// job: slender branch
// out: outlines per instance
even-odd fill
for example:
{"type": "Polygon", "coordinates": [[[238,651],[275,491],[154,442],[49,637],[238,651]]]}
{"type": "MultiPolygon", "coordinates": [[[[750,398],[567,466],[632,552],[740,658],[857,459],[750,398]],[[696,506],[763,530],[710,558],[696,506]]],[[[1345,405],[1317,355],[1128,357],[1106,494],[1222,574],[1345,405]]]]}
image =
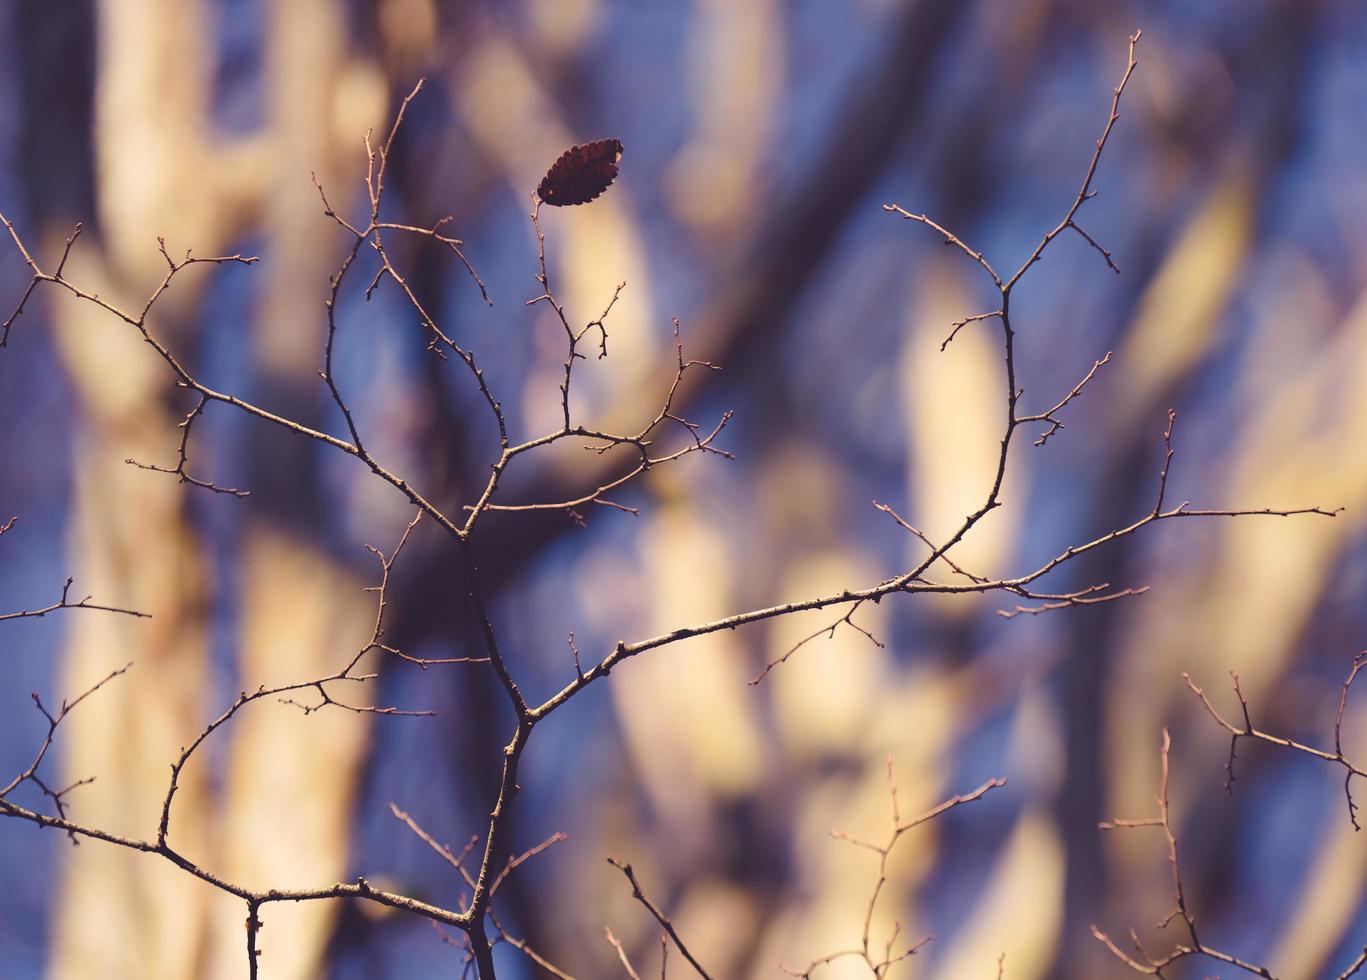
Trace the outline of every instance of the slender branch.
{"type": "Polygon", "coordinates": [[[212,482],[202,480],[191,475],[188,471],[188,447],[192,425],[200,417],[210,400],[207,396],[201,395],[195,405],[178,425],[182,433],[178,449],[177,461],[175,467],[164,467],[154,464],[143,463],[128,457],[125,462],[142,470],[162,473],[177,476],[179,481],[213,492],[238,497],[250,496],[250,491],[241,489],[220,486],[212,482]]]}
{"type": "Polygon", "coordinates": [[[1020,419],[1020,423],[1048,422],[1051,426],[1034,441],[1034,446],[1044,446],[1050,437],[1065,426],[1056,415],[1081,394],[1086,385],[1094,378],[1098,370],[1110,361],[1113,352],[1107,352],[1102,358],[1094,362],[1091,368],[1081,380],[1061,399],[1051,408],[1036,415],[1024,416],[1020,419]]]}
{"type": "MultiPolygon", "coordinates": [[[[982,268],[999,289],[1003,287],[1003,281],[982,253],[972,248],[956,235],[925,214],[913,213],[895,204],[884,204],[882,210],[897,214],[905,219],[928,226],[942,237],[946,245],[957,248],[982,268]]],[[[1000,311],[972,316],[956,323],[959,326],[978,320],[1000,315],[1000,311]]],[[[943,351],[953,337],[952,333],[941,347],[943,351]]]]}
{"type": "Polygon", "coordinates": [[[631,865],[609,857],[607,862],[622,871],[632,888],[633,897],[644,906],[657,921],[685,959],[704,980],[711,980],[711,975],[703,968],[684,943],[670,919],[651,900],[642,888],[631,865]]]}
{"type": "Polygon", "coordinates": [[[759,684],[772,670],[788,661],[792,656],[809,643],[823,636],[832,640],[838,628],[844,625],[866,637],[877,648],[883,649],[886,645],[877,639],[871,632],[855,623],[852,617],[863,605],[866,600],[861,599],[853,603],[847,611],[833,622],[802,638],[777,657],[769,661],[759,673],[748,682],[752,686],[759,684]]]}
{"type": "Polygon", "coordinates": [[[880,844],[867,842],[840,831],[832,831],[833,837],[878,855],[878,867],[864,910],[862,929],[858,945],[831,952],[811,960],[805,968],[796,970],[780,966],[788,975],[809,980],[818,969],[844,959],[853,958],[861,960],[875,978],[885,978],[892,966],[914,955],[934,937],[927,936],[906,945],[899,952],[895,951],[901,932],[901,923],[896,923],[882,949],[876,949],[872,941],[873,920],[888,877],[888,865],[892,852],[904,835],[914,828],[931,821],[949,811],[980,799],[992,790],[1005,785],[1005,779],[997,778],[989,780],[970,792],[953,796],[918,816],[904,820],[901,816],[893,768],[893,759],[890,754],[885,760],[891,809],[891,830],[885,842],[880,844]]]}
{"type": "MultiPolygon", "coordinates": [[[[683,627],[634,642],[619,641],[609,654],[530,712],[532,718],[539,721],[560,707],[583,688],[609,675],[620,663],[642,653],[688,639],[814,609],[878,600],[893,594],[976,594],[1001,592],[1052,603],[1050,609],[1089,605],[1144,593],[1144,586],[1101,595],[1097,593],[1109,587],[1103,583],[1067,593],[1037,593],[1028,588],[1036,581],[1083,556],[1132,535],[1157,522],[1187,518],[1276,516],[1283,517],[1314,515],[1333,519],[1343,508],[1330,510],[1317,506],[1286,509],[1194,509],[1184,501],[1173,508],[1152,510],[1130,524],[1113,530],[1083,544],[1070,546],[1036,568],[1010,578],[986,579],[966,575],[967,582],[938,582],[925,578],[926,570],[964,536],[966,527],[976,522],[973,514],[949,543],[932,549],[931,554],[907,572],[862,589],[843,591],[751,610],[704,623],[683,627]]],[[[1172,455],[1172,414],[1165,437],[1165,462],[1160,473],[1159,504],[1161,508],[1172,455]]],[[[1018,609],[1002,613],[1009,618],[1022,612],[1041,612],[1045,609],[1018,609]]],[[[995,508],[996,488],[988,502],[995,508]]],[[[977,517],[987,512],[979,509],[977,517]]]]}
{"type": "Polygon", "coordinates": [[[388,652],[392,649],[382,644],[392,569],[422,516],[421,512],[406,525],[392,554],[387,557],[377,549],[366,546],[380,561],[381,573],[378,585],[367,589],[377,595],[376,614],[369,639],[351,658],[335,671],[320,677],[268,687],[263,685],[251,692],[244,691],[185,746],[171,766],[171,775],[163,798],[156,840],[157,847],[165,847],[169,834],[173,802],[179,787],[180,775],[198,748],[242,709],[253,702],[273,697],[300,708],[307,714],[327,706],[333,706],[354,712],[394,716],[432,716],[433,711],[407,711],[392,707],[357,706],[334,699],[327,686],[334,684],[363,684],[377,676],[372,673],[360,674],[355,671],[363,658],[373,652],[388,652]],[[318,705],[307,705],[280,696],[310,690],[316,692],[321,700],[318,705]]]}
{"type": "MultiPolygon", "coordinates": [[[[151,614],[127,608],[94,603],[91,596],[86,596],[73,602],[70,598],[70,591],[75,579],[68,577],[63,586],[61,596],[57,601],[42,607],[0,614],[0,622],[29,618],[41,618],[51,613],[64,610],[83,610],[107,612],[138,618],[151,618],[151,614]]],[[[6,529],[14,523],[12,519],[6,529]]]]}
{"type": "Polygon", "coordinates": [[[1095,924],[1090,927],[1094,937],[1104,944],[1117,958],[1134,972],[1162,977],[1166,968],[1186,958],[1204,957],[1228,964],[1250,974],[1274,980],[1273,975],[1266,967],[1249,962],[1205,944],[1201,939],[1185,892],[1179,864],[1177,840],[1170,823],[1168,788],[1171,739],[1168,730],[1164,727],[1161,754],[1161,770],[1157,817],[1138,820],[1114,820],[1099,824],[1101,830],[1128,829],[1155,827],[1161,829],[1166,841],[1176,907],[1163,924],[1179,918],[1187,930],[1188,942],[1178,942],[1169,953],[1158,957],[1149,956],[1132,930],[1135,945],[1141,959],[1137,959],[1123,950],[1095,924]]]}
{"type": "Polygon", "coordinates": [[[1265,732],[1253,727],[1248,703],[1240,687],[1238,675],[1231,671],[1232,686],[1241,709],[1242,725],[1233,724],[1221,714],[1201,687],[1197,685],[1187,673],[1182,674],[1184,681],[1214,720],[1231,735],[1230,746],[1226,768],[1228,775],[1225,788],[1232,796],[1235,779],[1234,766],[1239,739],[1248,738],[1280,746],[1341,767],[1344,771],[1344,791],[1349,819],[1356,831],[1362,830],[1358,816],[1358,806],[1352,794],[1352,778],[1357,777],[1367,778],[1367,770],[1348,758],[1343,751],[1341,731],[1350,687],[1367,664],[1367,650],[1355,655],[1350,671],[1341,686],[1340,698],[1333,728],[1333,752],[1312,747],[1292,739],[1265,732]]]}
{"type": "MultiPolygon", "coordinates": [[[[39,770],[56,737],[59,727],[76,707],[103,687],[128,671],[133,664],[129,663],[110,672],[70,701],[64,699],[55,713],[48,710],[36,691],[31,694],[32,701],[47,723],[48,728],[34,757],[27,767],[0,788],[0,804],[4,804],[8,795],[25,783],[33,784],[46,798],[50,799],[58,817],[65,820],[67,816],[65,797],[75,789],[93,782],[94,777],[79,779],[63,789],[53,790],[39,774],[39,770]]],[[[75,833],[68,831],[68,836],[74,845],[80,842],[75,833]]]]}
{"type": "Polygon", "coordinates": [[[633,967],[622,943],[613,933],[610,928],[605,927],[606,938],[615,949],[628,977],[632,980],[641,980],[640,976],[633,967]]]}
{"type": "Polygon", "coordinates": [[[1142,35],[1142,31],[1136,31],[1129,39],[1129,50],[1126,68],[1120,81],[1113,91],[1111,106],[1106,123],[1101,135],[1096,142],[1095,149],[1076,197],[1059,224],[1047,233],[1027,259],[1003,286],[1003,293],[1009,293],[1031,267],[1038,262],[1052,241],[1069,228],[1073,228],[1099,252],[1114,271],[1119,272],[1109,253],[1099,245],[1075,223],[1076,216],[1084,203],[1095,195],[1092,185],[1101,156],[1119,116],[1121,98],[1138,64],[1135,58],[1135,48],[1142,35]]]}

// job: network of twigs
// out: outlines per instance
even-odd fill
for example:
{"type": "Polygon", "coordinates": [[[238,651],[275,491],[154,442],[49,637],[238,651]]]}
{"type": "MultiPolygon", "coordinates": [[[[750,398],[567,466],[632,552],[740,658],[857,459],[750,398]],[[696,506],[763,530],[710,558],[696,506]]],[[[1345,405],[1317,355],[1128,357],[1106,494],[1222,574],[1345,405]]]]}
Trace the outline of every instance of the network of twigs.
{"type": "MultiPolygon", "coordinates": [[[[680,385],[688,372],[718,370],[715,364],[686,358],[678,320],[674,320],[675,374],[643,426],[632,432],[608,432],[580,423],[570,409],[576,364],[588,350],[607,356],[607,320],[625,284],[619,284],[600,315],[580,327],[553,290],[536,196],[529,216],[537,245],[537,293],[527,304],[548,306],[565,335],[565,357],[560,382],[561,425],[526,442],[513,442],[504,405],[491,389],[474,351],[460,343],[422,303],[387,249],[392,236],[415,236],[451,253],[487,302],[490,296],[458,239],[444,233],[450,217],[424,227],[390,221],[383,214],[386,172],[394,142],[421,81],[403,100],[382,144],[365,137],[367,211],[359,221],[348,220],[314,178],[324,213],[340,230],[347,247],[330,283],[320,377],[345,426],[342,435],[312,427],[204,383],[155,331],[151,315],[160,296],[191,266],[251,265],[257,258],[241,255],[176,257],[158,240],[167,271],[140,307],[124,309],[68,278],[64,270],[82,229],[77,224],[53,267],[40,263],[7,216],[0,218],[32,275],[14,311],[0,326],[0,348],[38,286],[53,286],[98,307],[141,337],[189,399],[173,463],[128,462],[207,491],[240,497],[250,490],[219,485],[191,473],[192,431],[209,406],[221,405],[353,458],[409,501],[415,512],[390,553],[371,548],[380,565],[373,630],[330,674],[242,692],[177,755],[162,799],[158,824],[148,837],[125,837],[71,818],[66,797],[86,780],[54,790],[39,771],[68,713],[127,671],[123,666],[52,712],[34,695],[49,728],[31,764],[0,789],[0,815],[159,857],[246,904],[245,950],[251,977],[257,976],[263,908],[274,903],[351,899],[387,905],[428,919],[482,979],[494,977],[493,948],[506,943],[556,977],[570,976],[503,926],[493,905],[500,886],[522,864],[563,838],[560,834],[520,851],[509,842],[509,812],[519,792],[519,764],[533,732],[576,696],[633,657],[695,637],[812,610],[833,609],[839,616],[763,668],[755,684],[811,641],[847,625],[878,642],[853,620],[860,608],[888,597],[924,594],[1000,594],[1014,604],[1001,615],[1011,617],[1109,602],[1140,594],[1145,587],[1096,583],[1072,590],[1050,591],[1040,581],[1078,558],[1160,522],[1221,517],[1335,515],[1324,508],[1203,509],[1167,500],[1175,415],[1168,413],[1153,506],[1126,525],[1061,549],[1052,559],[1010,577],[988,577],[966,568],[954,550],[1000,503],[1011,452],[1021,431],[1035,427],[1037,447],[1063,429],[1063,414],[1088,388],[1112,355],[1100,355],[1064,395],[1026,411],[1018,376],[1012,301],[1017,289],[1055,241],[1070,231],[1080,236],[1117,272],[1116,262],[1078,221],[1118,115],[1122,96],[1135,69],[1135,33],[1102,130],[1074,200],[1013,273],[1003,277],[982,253],[929,217],[889,203],[884,210],[932,229],[988,276],[999,298],[996,308],[955,322],[941,349],[968,326],[996,322],[1005,368],[1004,421],[993,478],[954,532],[937,543],[885,503],[875,505],[926,546],[926,555],[911,567],[873,584],[755,609],[614,645],[586,667],[570,633],[574,676],[540,704],[526,699],[499,637],[470,545],[483,516],[492,511],[558,510],[575,515],[592,506],[635,512],[618,494],[647,470],[693,455],[731,456],[718,442],[731,413],[706,426],[687,418],[677,404],[680,385]],[[426,713],[353,704],[340,693],[377,676],[360,665],[373,654],[419,667],[461,665],[493,671],[516,720],[501,759],[500,785],[484,831],[456,853],[395,804],[392,814],[456,871],[463,891],[457,903],[444,907],[377,887],[364,878],[294,890],[247,888],[188,858],[175,846],[173,812],[179,777],[201,746],[247,706],[265,699],[283,700],[307,713],[327,708],[386,715],[426,713]],[[371,452],[333,370],[339,297],[365,252],[377,263],[363,295],[392,284],[425,329],[431,354],[458,362],[483,403],[499,445],[481,489],[455,511],[445,510],[371,452]],[[385,615],[392,569],[419,520],[436,524],[461,556],[482,641],[481,657],[416,658],[385,642],[385,615]],[[565,441],[597,451],[625,450],[632,462],[591,492],[572,499],[516,502],[500,498],[504,474],[515,460],[565,441]],[[51,812],[15,801],[14,792],[29,784],[51,803],[51,812]]],[[[849,840],[879,857],[861,935],[853,945],[819,957],[793,975],[807,977],[837,960],[858,959],[878,978],[921,947],[928,937],[899,945],[900,927],[882,944],[870,934],[892,849],[913,827],[984,795],[1005,781],[994,778],[912,820],[901,819],[889,764],[893,826],[885,844],[849,840]]],[[[1166,813],[1166,739],[1159,819],[1114,825],[1161,826],[1168,835],[1180,913],[1192,941],[1165,959],[1138,962],[1119,952],[1104,934],[1097,935],[1132,967],[1154,974],[1181,957],[1200,953],[1258,973],[1260,969],[1202,945],[1185,905],[1166,813]]],[[[630,863],[609,859],[623,872],[634,896],[661,926],[666,965],[670,942],[698,975],[709,977],[665,913],[647,894],[630,863]]],[[[1320,752],[1253,729],[1245,703],[1243,727],[1226,722],[1193,684],[1212,714],[1233,736],[1269,740],[1345,766],[1349,777],[1364,774],[1341,754],[1320,752]]],[[[68,581],[58,602],[1,616],[1,621],[80,608],[144,617],[147,612],[70,600],[68,581]]],[[[619,939],[606,933],[629,977],[638,975],[619,939]]]]}

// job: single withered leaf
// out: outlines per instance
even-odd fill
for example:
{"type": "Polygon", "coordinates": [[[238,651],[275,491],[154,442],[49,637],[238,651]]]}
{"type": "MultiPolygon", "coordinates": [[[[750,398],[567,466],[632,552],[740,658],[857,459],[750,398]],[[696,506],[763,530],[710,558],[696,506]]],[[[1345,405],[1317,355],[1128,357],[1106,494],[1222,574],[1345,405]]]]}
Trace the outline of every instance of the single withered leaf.
{"type": "Polygon", "coordinates": [[[562,154],[551,167],[537,188],[537,193],[541,200],[550,205],[563,206],[584,204],[596,198],[609,187],[618,174],[618,163],[624,150],[620,140],[609,138],[573,146],[562,154]]]}

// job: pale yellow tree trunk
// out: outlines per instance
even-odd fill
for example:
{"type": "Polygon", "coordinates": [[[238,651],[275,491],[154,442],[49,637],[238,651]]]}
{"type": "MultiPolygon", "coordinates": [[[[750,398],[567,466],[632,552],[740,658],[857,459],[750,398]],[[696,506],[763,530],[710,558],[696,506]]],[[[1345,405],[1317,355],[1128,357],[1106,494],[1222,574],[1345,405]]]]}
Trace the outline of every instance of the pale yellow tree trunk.
{"type": "MultiPolygon", "coordinates": [[[[59,345],[80,400],[81,420],[73,465],[76,507],[70,529],[73,564],[84,588],[154,614],[152,620],[74,622],[60,682],[65,691],[76,691],[121,662],[135,661],[128,684],[112,684],[63,726],[67,771],[98,778],[74,799],[78,818],[113,831],[143,837],[154,834],[169,763],[204,721],[208,650],[207,621],[209,581],[201,557],[203,548],[187,518],[185,493],[173,481],[125,465],[124,457],[165,463],[176,420],[166,401],[167,379],[136,336],[91,306],[60,299],[52,307],[59,345]]],[[[211,250],[216,227],[204,178],[202,125],[207,101],[202,13],[198,4],[136,0],[105,5],[99,41],[95,147],[101,250],[85,242],[67,266],[71,275],[122,306],[137,307],[158,276],[155,235],[165,235],[173,249],[190,242],[211,250]]],[[[50,970],[54,978],[192,976],[203,944],[206,890],[167,864],[116,849],[88,844],[72,851],[57,912],[50,970]]],[[[210,840],[203,769],[186,772],[177,806],[175,845],[201,855],[210,840]]],[[[178,289],[153,322],[158,330],[184,322],[194,291],[178,289]]],[[[46,234],[50,248],[58,229],[46,234]]]]}
{"type": "MultiPolygon", "coordinates": [[[[336,268],[335,228],[324,216],[307,178],[309,169],[335,191],[339,207],[357,185],[363,128],[376,120],[337,119],[333,108],[345,70],[345,39],[338,6],[331,0],[279,0],[270,13],[267,85],[274,147],[281,162],[265,195],[261,226],[272,251],[252,337],[258,368],[280,389],[319,394],[327,275],[336,268]],[[345,138],[346,183],[340,187],[335,137],[345,138]]],[[[223,868],[228,875],[253,887],[306,887],[345,878],[351,806],[369,726],[367,717],[332,710],[306,715],[294,707],[269,702],[235,718],[221,828],[223,868]]],[[[286,683],[333,672],[366,643],[374,600],[362,592],[363,582],[296,529],[269,518],[269,506],[250,525],[241,555],[243,581],[238,665],[243,685],[286,683]]],[[[264,909],[261,968],[270,978],[304,978],[322,975],[322,958],[337,903],[308,903],[264,909]]],[[[204,976],[235,978],[243,976],[243,907],[220,895],[224,913],[213,917],[212,961],[204,976]]],[[[282,465],[301,475],[317,449],[301,440],[285,460],[269,455],[267,465],[282,465]]],[[[352,685],[340,693],[355,705],[369,697],[364,686],[352,685]]],[[[360,100],[378,109],[384,100],[372,94],[360,100]]],[[[363,79],[351,97],[367,91],[363,79]]]]}
{"type": "MultiPolygon", "coordinates": [[[[135,668],[63,724],[63,744],[70,778],[99,777],[72,799],[82,821],[133,836],[153,838],[172,760],[240,688],[330,672],[364,643],[372,613],[359,581],[323,551],[264,521],[252,521],[243,539],[240,583],[212,581],[209,555],[189,516],[190,487],[124,464],[126,456],[165,465],[174,461],[178,421],[189,405],[174,397],[167,370],[129,328],[92,307],[63,298],[52,303],[58,342],[80,402],[70,546],[72,565],[84,590],[154,614],[152,620],[73,619],[60,685],[69,693],[130,659],[135,668]],[[242,591],[235,688],[216,690],[209,660],[209,613],[214,592],[239,585],[242,591]]],[[[278,377],[307,392],[317,383],[322,293],[332,252],[307,179],[310,168],[331,179],[340,123],[349,123],[356,154],[363,125],[334,113],[335,94],[347,54],[339,13],[331,0],[279,3],[268,26],[271,117],[263,134],[227,143],[215,137],[209,121],[212,45],[204,6],[194,0],[109,0],[100,6],[94,172],[100,241],[80,244],[67,272],[118,305],[139,308],[165,269],[155,238],[164,235],[171,253],[216,254],[261,216],[270,257],[255,335],[243,324],[240,335],[278,377]]],[[[272,702],[247,709],[181,775],[170,842],[201,865],[254,887],[318,884],[343,876],[351,805],[367,729],[362,716],[311,715],[272,702]],[[213,749],[226,750],[227,776],[217,797],[205,778],[225,761],[213,749]]],[[[243,976],[245,908],[155,858],[91,843],[71,851],[57,910],[49,974],[62,978],[243,976]]],[[[262,965],[273,978],[317,975],[333,909],[320,905],[268,913],[262,965]]],[[[208,277],[190,269],[159,302],[150,326],[189,356],[194,314],[208,277]]],[[[199,503],[213,507],[247,507],[247,502],[214,496],[199,503]]],[[[45,247],[51,250],[61,229],[45,229],[45,247]]],[[[372,84],[367,107],[383,105],[372,84]]]]}

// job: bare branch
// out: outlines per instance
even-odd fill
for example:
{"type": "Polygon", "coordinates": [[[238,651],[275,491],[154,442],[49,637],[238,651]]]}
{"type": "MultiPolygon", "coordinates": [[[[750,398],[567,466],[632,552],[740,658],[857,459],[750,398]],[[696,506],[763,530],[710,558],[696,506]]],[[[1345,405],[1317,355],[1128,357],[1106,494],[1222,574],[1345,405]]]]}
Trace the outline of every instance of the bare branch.
{"type": "Polygon", "coordinates": [[[1198,934],[1195,917],[1190,909],[1182,880],[1178,856],[1178,844],[1170,822],[1168,797],[1170,737],[1166,727],[1163,731],[1160,786],[1158,797],[1158,817],[1139,820],[1116,820],[1104,822],[1098,826],[1104,830],[1156,827],[1161,829],[1166,840],[1176,908],[1163,924],[1180,918],[1188,935],[1188,942],[1176,944],[1168,954],[1155,958],[1146,953],[1133,931],[1134,942],[1143,961],[1138,960],[1118,947],[1108,935],[1092,924],[1091,931],[1121,962],[1137,973],[1160,976],[1165,968],[1187,957],[1204,957],[1225,963],[1248,973],[1273,980],[1273,974],[1265,967],[1242,960],[1235,956],[1204,944],[1198,934]]]}
{"type": "MultiPolygon", "coordinates": [[[[43,607],[0,614],[0,622],[29,618],[41,618],[51,613],[64,610],[83,610],[107,612],[138,618],[151,618],[151,614],[127,608],[98,604],[91,601],[92,597],[88,595],[79,600],[74,601],[70,600],[70,591],[75,579],[68,577],[63,586],[61,596],[58,600],[43,607]]],[[[6,529],[14,523],[12,519],[6,529]]]]}
{"type": "Polygon", "coordinates": [[[897,950],[897,944],[901,931],[900,923],[895,924],[882,950],[875,948],[872,939],[873,921],[880,897],[887,882],[888,863],[893,850],[907,832],[956,808],[980,799],[992,790],[1005,785],[1005,779],[998,778],[989,780],[970,792],[953,796],[919,816],[905,820],[901,818],[891,754],[885,760],[891,811],[891,831],[882,844],[863,841],[840,831],[832,831],[832,836],[878,855],[879,861],[877,871],[864,912],[862,931],[858,945],[828,953],[810,961],[804,969],[796,970],[781,966],[786,974],[809,980],[818,969],[840,960],[855,958],[861,960],[874,977],[885,977],[891,966],[914,955],[934,937],[926,936],[897,950]]]}
{"type": "Polygon", "coordinates": [[[608,863],[619,869],[625,876],[632,887],[633,897],[645,907],[668,935],[681,954],[704,980],[711,980],[711,976],[699,963],[684,943],[670,920],[651,900],[642,889],[631,865],[609,857],[608,863]]]}
{"type": "Polygon", "coordinates": [[[630,980],[641,980],[630,961],[621,941],[613,934],[610,928],[605,927],[606,938],[615,949],[622,964],[630,980]]]}
{"type": "Polygon", "coordinates": [[[1352,778],[1367,777],[1367,772],[1343,753],[1341,732],[1349,689],[1359,674],[1367,664],[1367,650],[1356,654],[1348,675],[1342,685],[1338,707],[1333,728],[1334,751],[1330,752],[1312,747],[1291,739],[1261,731],[1253,726],[1247,701],[1239,685],[1238,675],[1231,672],[1233,688],[1240,705],[1243,725],[1235,725],[1225,718],[1216,708],[1204,690],[1195,683],[1187,673],[1182,674],[1183,679],[1214,720],[1231,735],[1227,766],[1226,790],[1232,794],[1235,780],[1234,764],[1239,739],[1248,738],[1265,742],[1295,751],[1342,767],[1344,771],[1344,790],[1349,818],[1355,830],[1362,830],[1358,817],[1358,806],[1352,794],[1352,778]]]}

